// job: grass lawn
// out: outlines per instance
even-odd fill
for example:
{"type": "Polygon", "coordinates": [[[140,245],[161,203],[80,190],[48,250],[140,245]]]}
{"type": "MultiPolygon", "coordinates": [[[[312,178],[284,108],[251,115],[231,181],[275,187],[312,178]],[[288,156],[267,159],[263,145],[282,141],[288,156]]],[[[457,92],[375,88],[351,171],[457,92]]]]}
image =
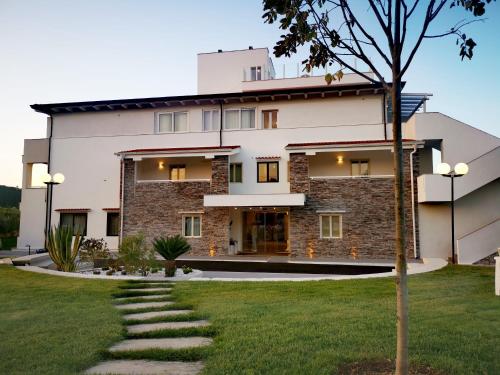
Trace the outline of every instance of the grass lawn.
{"type": "Polygon", "coordinates": [[[10,266],[0,266],[0,374],[77,374],[101,358],[100,352],[122,337],[122,329],[119,312],[111,306],[111,294],[115,292],[119,283],[111,281],[103,282],[44,275],[18,270],[10,266]]]}
{"type": "MultiPolygon", "coordinates": [[[[338,367],[347,362],[368,359],[395,358],[395,287],[392,278],[349,281],[251,283],[247,282],[193,282],[177,283],[173,293],[177,303],[187,305],[192,304],[198,313],[209,318],[215,330],[215,343],[206,353],[206,374],[335,374],[338,367]]],[[[119,313],[111,306],[111,295],[120,291],[116,282],[79,280],[34,274],[0,266],[0,373],[17,374],[31,373],[44,374],[60,374],[75,373],[93,364],[102,357],[100,353],[123,335],[119,313]]],[[[456,266],[432,273],[410,277],[410,352],[413,363],[428,365],[449,374],[500,374],[500,298],[494,296],[493,284],[494,268],[456,266]]]]}

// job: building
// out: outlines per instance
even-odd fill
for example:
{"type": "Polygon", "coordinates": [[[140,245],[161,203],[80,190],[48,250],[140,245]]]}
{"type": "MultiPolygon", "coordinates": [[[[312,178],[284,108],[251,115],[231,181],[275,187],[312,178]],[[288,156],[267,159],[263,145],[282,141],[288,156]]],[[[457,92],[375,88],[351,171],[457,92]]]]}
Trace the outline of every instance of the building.
{"type": "MultiPolygon", "coordinates": [[[[155,236],[181,234],[187,237],[192,246],[191,255],[276,254],[311,257],[390,259],[394,257],[393,179],[390,110],[382,87],[354,74],[346,74],[342,80],[327,86],[323,76],[305,76],[277,79],[267,48],[198,54],[198,95],[31,105],[34,110],[48,115],[47,139],[25,140],[23,160],[24,175],[21,208],[21,224],[18,247],[43,247],[46,222],[74,225],[90,237],[104,238],[111,248],[117,249],[120,237],[142,232],[151,241],[155,236]],[[46,169],[51,173],[62,172],[66,182],[54,187],[51,200],[43,184],[33,182],[35,172],[46,169]]],[[[430,96],[422,94],[404,94],[404,155],[407,252],[411,258],[434,257],[446,258],[451,254],[449,180],[433,173],[433,165],[441,159],[451,164],[467,161],[471,172],[456,181],[456,228],[459,260],[463,263],[473,263],[493,253],[500,244],[500,139],[439,113],[425,113],[425,102],[430,96]]]]}

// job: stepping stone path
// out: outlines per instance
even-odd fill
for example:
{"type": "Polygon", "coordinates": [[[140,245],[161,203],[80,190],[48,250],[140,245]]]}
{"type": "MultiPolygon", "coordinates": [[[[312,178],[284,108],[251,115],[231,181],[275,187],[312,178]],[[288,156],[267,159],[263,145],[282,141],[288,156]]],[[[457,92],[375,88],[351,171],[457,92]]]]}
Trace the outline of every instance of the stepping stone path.
{"type": "Polygon", "coordinates": [[[153,302],[135,303],[116,305],[114,306],[118,309],[125,310],[132,310],[150,308],[164,307],[170,305],[171,305],[175,302],[169,301],[164,301],[160,302],[153,302]]]}
{"type": "Polygon", "coordinates": [[[134,296],[129,297],[115,298],[115,301],[120,302],[125,302],[136,299],[147,300],[163,298],[168,297],[170,296],[167,294],[158,294],[160,295],[153,294],[155,295],[150,295],[138,296],[134,297],[134,296]]]}
{"type": "MultiPolygon", "coordinates": [[[[205,320],[180,320],[184,314],[186,318],[193,310],[166,310],[135,313],[129,313],[123,316],[125,321],[133,321],[132,325],[126,325],[127,332],[133,335],[150,334],[158,331],[155,338],[132,338],[121,341],[107,350],[114,355],[119,355],[120,353],[133,354],[135,360],[120,359],[104,361],[89,369],[84,373],[90,375],[110,374],[137,375],[192,375],[200,373],[204,366],[202,361],[185,362],[175,361],[165,361],[141,359],[141,352],[152,350],[166,350],[170,352],[177,350],[205,347],[212,344],[212,339],[208,337],[197,336],[177,337],[161,336],[169,330],[192,329],[207,327],[211,324],[205,320]],[[176,321],[168,322],[151,321],[151,319],[159,319],[166,317],[176,317],[176,321]]],[[[121,303],[114,306],[121,310],[156,309],[173,305],[173,301],[150,302],[146,300],[169,297],[170,287],[162,287],[157,283],[149,283],[145,282],[140,284],[141,288],[136,284],[130,283],[130,288],[125,288],[129,291],[138,292],[138,296],[117,298],[114,300],[121,303]],[[166,294],[149,294],[160,291],[166,294]],[[146,301],[137,303],[138,299],[146,301]],[[130,299],[134,302],[127,303],[130,299]]]]}

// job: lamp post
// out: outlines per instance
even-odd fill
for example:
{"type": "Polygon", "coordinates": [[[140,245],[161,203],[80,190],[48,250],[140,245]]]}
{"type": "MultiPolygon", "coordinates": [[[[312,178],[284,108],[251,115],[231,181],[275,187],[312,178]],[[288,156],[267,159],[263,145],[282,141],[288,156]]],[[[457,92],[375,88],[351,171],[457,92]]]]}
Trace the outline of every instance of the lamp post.
{"type": "Polygon", "coordinates": [[[467,174],[469,169],[468,165],[465,163],[460,163],[456,164],[453,171],[448,163],[440,163],[437,167],[437,172],[444,177],[448,177],[451,181],[451,226],[452,248],[452,255],[451,259],[453,265],[455,262],[455,243],[454,206],[454,178],[461,177],[467,174]]]}
{"type": "Polygon", "coordinates": [[[61,173],[55,173],[53,176],[48,173],[42,177],[42,182],[47,185],[47,208],[46,217],[45,240],[45,246],[47,243],[47,237],[49,232],[51,228],[52,202],[52,194],[54,185],[62,184],[65,179],[64,175],[61,173]]]}

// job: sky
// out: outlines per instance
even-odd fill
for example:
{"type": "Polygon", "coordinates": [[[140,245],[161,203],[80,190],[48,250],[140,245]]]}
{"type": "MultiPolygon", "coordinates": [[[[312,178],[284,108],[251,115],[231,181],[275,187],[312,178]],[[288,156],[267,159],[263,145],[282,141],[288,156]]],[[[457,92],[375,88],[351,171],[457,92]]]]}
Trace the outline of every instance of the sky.
{"type": "MultiPolygon", "coordinates": [[[[160,0],[0,0],[0,185],[21,186],[23,138],[44,138],[46,129],[46,116],[32,111],[29,104],[192,94],[196,94],[196,53],[249,48],[248,46],[272,48],[282,32],[276,24],[266,25],[262,19],[262,6],[260,0],[196,0],[190,1],[160,0]]],[[[454,38],[425,40],[414,61],[404,78],[406,82],[405,92],[432,93],[432,97],[427,106],[427,111],[438,111],[490,133],[500,136],[500,13],[500,2],[491,7],[486,21],[470,25],[467,30],[478,43],[473,61],[460,61],[454,38]]],[[[434,32],[442,31],[466,14],[448,10],[436,21],[434,32]]],[[[304,57],[302,53],[289,59],[274,59],[276,70],[280,73],[285,63],[289,72],[304,57]]],[[[376,26],[365,8],[360,7],[359,11],[377,38],[376,26]]],[[[409,35],[413,35],[418,26],[409,24],[409,35]]]]}

